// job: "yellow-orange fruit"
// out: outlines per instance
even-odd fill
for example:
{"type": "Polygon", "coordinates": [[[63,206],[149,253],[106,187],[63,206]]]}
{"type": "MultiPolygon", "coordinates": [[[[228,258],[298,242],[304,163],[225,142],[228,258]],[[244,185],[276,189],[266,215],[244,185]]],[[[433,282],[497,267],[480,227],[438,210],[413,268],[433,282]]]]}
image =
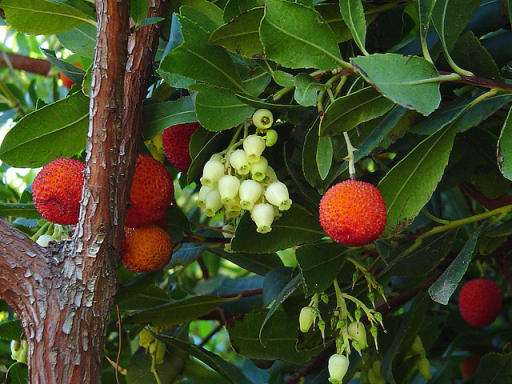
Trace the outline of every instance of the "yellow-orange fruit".
{"type": "Polygon", "coordinates": [[[32,185],[32,193],[35,206],[44,219],[57,224],[65,225],[76,224],[78,221],[81,196],[84,180],[83,171],[86,165],[78,160],[63,158],[59,158],[44,166],[35,178],[32,185]]]}
{"type": "Polygon", "coordinates": [[[465,358],[463,362],[460,366],[461,376],[462,374],[463,379],[467,379],[475,375],[475,374],[478,369],[481,357],[477,355],[470,355],[465,358]]]}
{"type": "Polygon", "coordinates": [[[155,223],[165,216],[169,206],[173,199],[174,193],[174,188],[172,179],[163,164],[148,155],[139,155],[136,161],[136,168],[131,187],[129,203],[129,208],[127,212],[126,227],[139,227],[155,223]]]}
{"type": "Polygon", "coordinates": [[[72,80],[68,78],[63,72],[59,73],[59,77],[63,84],[67,89],[69,89],[71,88],[73,84],[75,84],[72,80]]]}
{"type": "Polygon", "coordinates": [[[134,272],[151,272],[163,269],[171,259],[173,245],[169,234],[157,225],[152,225],[136,228],[125,228],[120,253],[120,260],[127,268],[134,272]]]}
{"type": "Polygon", "coordinates": [[[362,246],[370,243],[377,239],[384,231],[386,224],[387,216],[385,204],[381,194],[377,188],[371,184],[364,182],[352,180],[346,180],[331,187],[321,199],[319,210],[319,217],[320,223],[325,232],[335,241],[347,246],[362,246]]]}

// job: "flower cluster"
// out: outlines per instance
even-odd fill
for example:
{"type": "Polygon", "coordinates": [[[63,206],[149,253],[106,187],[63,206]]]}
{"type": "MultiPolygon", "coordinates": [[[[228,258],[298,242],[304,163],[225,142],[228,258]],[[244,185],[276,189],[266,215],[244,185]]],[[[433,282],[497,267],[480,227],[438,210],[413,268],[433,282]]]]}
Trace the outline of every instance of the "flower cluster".
{"type": "Polygon", "coordinates": [[[202,176],[200,180],[201,186],[196,203],[208,217],[212,217],[223,208],[227,218],[236,218],[245,210],[249,211],[259,233],[268,233],[275,218],[279,216],[280,211],[288,210],[293,202],[290,200],[287,186],[279,180],[266,158],[262,155],[266,147],[274,145],[277,140],[277,131],[268,129],[273,123],[272,113],[266,110],[258,110],[253,116],[253,122],[257,128],[256,134],[247,135],[244,139],[234,143],[223,152],[214,154],[204,165],[202,176]]]}

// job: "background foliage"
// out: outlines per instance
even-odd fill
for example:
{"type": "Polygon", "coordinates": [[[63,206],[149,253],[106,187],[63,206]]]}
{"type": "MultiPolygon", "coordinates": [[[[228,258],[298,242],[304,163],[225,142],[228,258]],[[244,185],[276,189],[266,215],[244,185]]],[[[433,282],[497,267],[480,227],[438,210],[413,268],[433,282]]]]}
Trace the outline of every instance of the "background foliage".
{"type": "MultiPolygon", "coordinates": [[[[510,303],[512,232],[511,220],[512,138],[510,62],[512,57],[509,0],[322,1],[248,0],[172,0],[165,19],[152,83],[144,108],[141,152],[150,152],[152,139],[170,125],[199,121],[204,128],[195,133],[189,149],[194,160],[187,174],[180,174],[166,163],[178,189],[175,203],[168,215],[169,232],[176,246],[172,260],[163,272],[135,275],[120,265],[118,274],[120,284],[105,351],[110,360],[128,372],[118,380],[129,383],[156,383],[149,355],[139,346],[138,335],[145,325],[151,325],[166,347],[165,362],[156,366],[160,383],[296,383],[302,375],[307,383],[327,383],[327,359],[335,350],[329,323],[324,344],[319,332],[298,333],[298,314],[315,293],[325,292],[332,300],[321,309],[328,320],[334,308],[332,280],[337,278],[342,290],[368,303],[365,278],[360,275],[352,288],[354,272],[367,269],[384,288],[391,306],[377,300],[388,333],[379,331],[379,352],[369,352],[365,359],[381,361],[380,374],[389,383],[424,383],[407,354],[419,334],[431,365],[432,383],[461,381],[459,366],[467,354],[483,356],[475,383],[509,383],[512,377],[510,303]],[[219,229],[225,221],[221,214],[207,219],[194,204],[202,167],[211,154],[225,149],[238,126],[247,122],[257,108],[268,108],[274,115],[280,140],[265,154],[278,175],[289,187],[294,206],[275,222],[270,234],[258,234],[248,215],[241,218],[229,253],[219,229]],[[349,177],[345,131],[354,145],[358,179],[378,185],[387,205],[388,223],[383,237],[372,245],[350,249],[329,240],[318,223],[318,201],[330,186],[349,177]],[[482,330],[464,324],[457,310],[457,291],[464,281],[481,276],[495,279],[506,296],[498,321],[482,330]]],[[[31,237],[48,231],[62,237],[62,228],[49,227],[32,205],[30,184],[39,167],[58,157],[82,157],[87,133],[90,77],[96,30],[93,3],[83,0],[1,0],[4,22],[1,52],[46,59],[54,65],[46,77],[19,70],[8,64],[0,70],[0,120],[4,137],[0,149],[0,215],[31,237]],[[61,71],[76,83],[68,92],[57,76],[61,71]]],[[[11,365],[9,341],[20,338],[21,329],[14,313],[2,301],[3,318],[0,328],[0,358],[4,368],[11,365]]],[[[146,19],[148,0],[132,0],[131,15],[137,29],[161,19],[146,19]]],[[[10,382],[25,383],[26,368],[18,363],[9,372],[10,382]]],[[[357,370],[367,370],[354,352],[347,382],[357,370]]],[[[105,360],[104,383],[116,382],[112,364],[105,360]]]]}

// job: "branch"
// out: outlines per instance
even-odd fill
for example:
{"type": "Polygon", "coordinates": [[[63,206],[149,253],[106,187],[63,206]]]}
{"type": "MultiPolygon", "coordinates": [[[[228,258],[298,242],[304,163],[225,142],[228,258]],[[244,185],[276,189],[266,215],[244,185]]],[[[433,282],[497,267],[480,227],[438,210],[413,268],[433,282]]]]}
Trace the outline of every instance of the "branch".
{"type": "Polygon", "coordinates": [[[48,61],[43,59],[38,59],[12,53],[1,52],[0,57],[0,67],[9,67],[9,62],[15,70],[21,70],[45,76],[49,75],[52,68],[52,64],[48,61]]]}

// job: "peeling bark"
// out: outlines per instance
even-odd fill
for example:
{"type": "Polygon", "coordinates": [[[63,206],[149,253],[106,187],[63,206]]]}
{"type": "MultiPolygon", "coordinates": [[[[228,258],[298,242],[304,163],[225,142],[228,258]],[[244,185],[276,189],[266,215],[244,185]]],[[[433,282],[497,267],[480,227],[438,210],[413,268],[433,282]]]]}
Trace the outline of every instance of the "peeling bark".
{"type": "MultiPolygon", "coordinates": [[[[159,29],[157,25],[144,26],[129,36],[129,1],[97,0],[98,33],[91,87],[90,120],[84,187],[79,221],[73,239],[44,249],[0,219],[0,267],[4,272],[0,277],[0,296],[19,314],[29,346],[29,374],[31,384],[72,383],[100,383],[105,334],[117,286],[115,274],[119,246],[126,215],[126,209],[138,146],[142,103],[145,97],[158,42],[159,29]]],[[[151,0],[149,17],[162,15],[165,1],[151,0]]]]}

